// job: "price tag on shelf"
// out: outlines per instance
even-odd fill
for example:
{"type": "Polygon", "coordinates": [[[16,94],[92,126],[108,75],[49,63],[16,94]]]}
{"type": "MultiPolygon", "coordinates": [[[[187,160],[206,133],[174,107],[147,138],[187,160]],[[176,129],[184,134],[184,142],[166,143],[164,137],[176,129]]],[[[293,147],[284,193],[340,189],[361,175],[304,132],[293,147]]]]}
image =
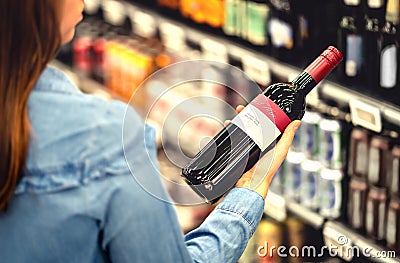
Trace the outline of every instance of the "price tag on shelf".
{"type": "Polygon", "coordinates": [[[128,11],[128,15],[131,21],[132,25],[132,29],[134,33],[142,37],[147,38],[151,38],[155,36],[156,34],[156,22],[154,17],[147,13],[141,10],[135,9],[135,8],[128,11]]]}
{"type": "Polygon", "coordinates": [[[126,10],[125,5],[123,2],[115,0],[102,0],[102,7],[105,21],[115,26],[119,26],[123,24],[125,21],[126,15],[126,10]]]}
{"type": "Polygon", "coordinates": [[[183,29],[180,27],[174,24],[167,22],[161,22],[159,26],[160,34],[161,39],[164,45],[168,50],[180,52],[184,49],[186,49],[185,33],[183,29]]]}
{"type": "Polygon", "coordinates": [[[216,61],[223,63],[228,63],[228,53],[226,48],[223,44],[208,38],[201,40],[200,44],[203,55],[203,59],[206,59],[216,61]]]}
{"type": "Polygon", "coordinates": [[[369,104],[356,99],[349,100],[351,119],[353,124],[361,126],[373,131],[378,132],[378,133],[382,131],[382,125],[381,114],[379,108],[369,104]]]}
{"type": "Polygon", "coordinates": [[[100,0],[84,0],[84,10],[87,14],[92,15],[97,13],[100,7],[100,0]]]}
{"type": "Polygon", "coordinates": [[[285,199],[281,196],[277,194],[276,194],[270,190],[267,195],[265,202],[265,206],[264,210],[265,214],[278,221],[279,222],[283,222],[287,217],[286,204],[285,199]]]}
{"type": "Polygon", "coordinates": [[[243,69],[244,67],[244,72],[251,78],[258,83],[264,86],[268,86],[271,82],[271,76],[270,67],[268,63],[255,57],[251,55],[244,55],[242,59],[243,69]]]}

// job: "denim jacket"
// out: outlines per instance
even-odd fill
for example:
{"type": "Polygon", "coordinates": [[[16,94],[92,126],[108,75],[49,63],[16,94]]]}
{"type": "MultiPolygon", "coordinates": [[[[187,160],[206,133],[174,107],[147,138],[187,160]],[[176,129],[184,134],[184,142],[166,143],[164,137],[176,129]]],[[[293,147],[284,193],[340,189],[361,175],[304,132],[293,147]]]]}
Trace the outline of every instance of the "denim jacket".
{"type": "Polygon", "coordinates": [[[234,188],[214,210],[200,227],[184,235],[177,219],[176,212],[162,183],[157,165],[154,131],[147,127],[134,109],[119,101],[107,101],[96,96],[82,93],[61,70],[49,66],[42,74],[30,96],[28,106],[32,130],[26,169],[4,214],[0,214],[0,262],[12,263],[17,262],[145,262],[177,263],[182,262],[237,262],[258,224],[263,212],[264,199],[254,191],[244,188],[234,188]]]}

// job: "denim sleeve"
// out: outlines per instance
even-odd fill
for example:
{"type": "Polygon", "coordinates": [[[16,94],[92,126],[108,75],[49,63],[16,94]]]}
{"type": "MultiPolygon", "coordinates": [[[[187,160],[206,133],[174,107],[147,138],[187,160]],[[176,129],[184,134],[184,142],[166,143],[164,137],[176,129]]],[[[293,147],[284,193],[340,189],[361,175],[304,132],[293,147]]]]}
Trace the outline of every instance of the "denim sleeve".
{"type": "Polygon", "coordinates": [[[244,250],[250,237],[253,235],[262,217],[264,204],[264,199],[256,192],[246,188],[233,188],[224,199],[206,219],[200,227],[192,231],[185,236],[185,240],[190,254],[195,262],[225,262],[223,263],[237,262],[244,250]]]}
{"type": "Polygon", "coordinates": [[[142,190],[130,177],[126,177],[115,181],[107,187],[116,189],[110,196],[105,223],[102,227],[103,231],[102,247],[107,252],[112,262],[155,262],[174,263],[178,262],[231,263],[236,263],[244,250],[249,239],[254,232],[261,218],[264,204],[263,199],[257,193],[245,188],[234,188],[208,217],[201,226],[184,236],[178,222],[173,205],[157,199],[148,194],[143,194],[142,190]]]}

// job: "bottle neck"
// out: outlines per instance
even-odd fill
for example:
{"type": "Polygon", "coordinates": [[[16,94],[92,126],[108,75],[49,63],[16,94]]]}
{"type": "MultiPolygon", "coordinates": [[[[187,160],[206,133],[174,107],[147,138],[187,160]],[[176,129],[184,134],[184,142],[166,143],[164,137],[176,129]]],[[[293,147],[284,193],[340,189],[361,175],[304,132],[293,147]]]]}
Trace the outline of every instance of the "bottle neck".
{"type": "Polygon", "coordinates": [[[308,65],[306,69],[293,80],[292,83],[296,92],[301,93],[305,96],[323,79],[331,72],[342,59],[341,53],[334,47],[330,46],[313,61],[308,65]]]}
{"type": "Polygon", "coordinates": [[[301,73],[292,81],[291,82],[294,86],[294,90],[298,93],[302,94],[304,96],[308,94],[317,84],[317,83],[313,78],[307,71],[304,71],[301,73]]]}

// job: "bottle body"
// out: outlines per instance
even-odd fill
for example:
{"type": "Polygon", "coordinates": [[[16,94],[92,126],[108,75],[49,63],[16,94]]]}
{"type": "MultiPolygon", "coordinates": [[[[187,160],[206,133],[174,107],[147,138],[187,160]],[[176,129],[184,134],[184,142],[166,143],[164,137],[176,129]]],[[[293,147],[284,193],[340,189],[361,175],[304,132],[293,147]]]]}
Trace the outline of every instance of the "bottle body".
{"type": "Polygon", "coordinates": [[[335,67],[341,59],[341,53],[335,57],[333,63],[327,63],[327,58],[323,56],[319,57],[290,83],[277,83],[270,86],[261,94],[256,97],[224,128],[183,168],[182,175],[193,189],[208,202],[213,203],[235,184],[240,177],[254,165],[266,153],[273,148],[288,124],[293,120],[302,118],[306,108],[305,98],[306,94],[335,67]]]}

